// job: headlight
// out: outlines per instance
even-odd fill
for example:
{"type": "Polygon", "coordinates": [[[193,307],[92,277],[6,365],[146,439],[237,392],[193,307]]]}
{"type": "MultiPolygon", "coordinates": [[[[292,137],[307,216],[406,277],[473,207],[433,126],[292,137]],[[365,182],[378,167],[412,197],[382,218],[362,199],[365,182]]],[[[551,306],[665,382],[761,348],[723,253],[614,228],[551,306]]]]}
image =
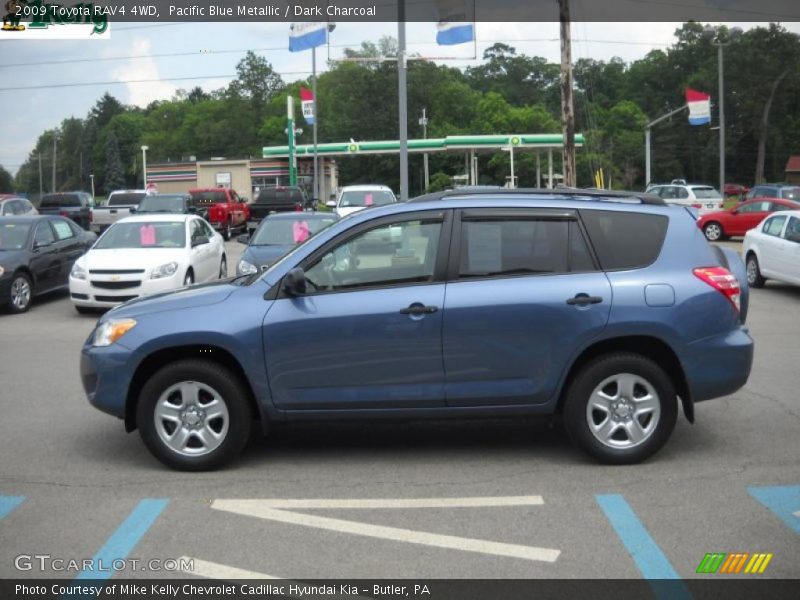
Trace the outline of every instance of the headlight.
{"type": "Polygon", "coordinates": [[[132,319],[110,319],[102,323],[96,328],[93,341],[93,346],[109,346],[115,342],[123,336],[136,325],[136,321],[132,319]]]}
{"type": "Polygon", "coordinates": [[[83,268],[77,263],[74,263],[70,273],[70,277],[75,279],[82,280],[86,280],[87,276],[87,271],[83,268]]]}
{"type": "Polygon", "coordinates": [[[161,265],[153,270],[151,274],[151,279],[155,279],[169,277],[173,275],[177,272],[178,266],[178,262],[172,262],[161,265]]]}
{"type": "Polygon", "coordinates": [[[258,272],[258,267],[243,259],[239,261],[237,268],[238,272],[243,275],[248,274],[253,274],[258,272]]]}

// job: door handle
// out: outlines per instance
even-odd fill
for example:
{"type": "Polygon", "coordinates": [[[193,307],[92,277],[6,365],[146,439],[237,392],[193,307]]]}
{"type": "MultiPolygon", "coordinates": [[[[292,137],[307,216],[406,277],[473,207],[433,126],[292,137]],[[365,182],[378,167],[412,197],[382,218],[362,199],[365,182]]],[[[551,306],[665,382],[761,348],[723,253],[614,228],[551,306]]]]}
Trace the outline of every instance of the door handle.
{"type": "Polygon", "coordinates": [[[580,293],[573,297],[566,300],[567,305],[574,305],[585,306],[591,304],[598,304],[603,302],[603,298],[598,296],[590,296],[584,293],[580,293]]]}
{"type": "Polygon", "coordinates": [[[432,306],[426,306],[419,303],[414,303],[408,307],[400,310],[400,314],[413,315],[417,316],[419,315],[432,314],[438,311],[438,307],[432,306]]]}

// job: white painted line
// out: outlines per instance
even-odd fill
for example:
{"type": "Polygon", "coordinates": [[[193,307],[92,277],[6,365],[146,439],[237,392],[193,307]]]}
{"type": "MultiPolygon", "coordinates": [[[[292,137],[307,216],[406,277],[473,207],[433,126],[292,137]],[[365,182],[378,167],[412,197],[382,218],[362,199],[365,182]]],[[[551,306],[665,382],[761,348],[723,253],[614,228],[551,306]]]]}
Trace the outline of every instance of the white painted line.
{"type": "Polygon", "coordinates": [[[271,508],[268,501],[264,504],[257,500],[213,500],[211,507],[218,510],[280,522],[363,536],[464,551],[536,561],[554,562],[560,554],[560,550],[538,547],[495,542],[484,540],[437,534],[331,518],[309,515],[271,508]]]}
{"type": "MultiPolygon", "coordinates": [[[[278,580],[279,583],[272,585],[270,592],[259,594],[262,598],[267,595],[278,595],[296,598],[315,594],[302,588],[311,586],[306,583],[288,580],[258,572],[238,568],[193,557],[184,556],[179,559],[184,565],[189,561],[193,561],[194,570],[182,569],[182,573],[217,580],[224,581],[247,580],[278,580]]],[[[348,599],[366,599],[373,600],[371,596],[358,595],[347,593],[343,595],[337,594],[329,596],[332,600],[346,597],[348,599]]],[[[341,589],[339,584],[330,584],[336,589],[341,589]]],[[[350,584],[346,584],[349,589],[350,584]]]]}
{"type": "Polygon", "coordinates": [[[214,502],[236,502],[238,507],[245,506],[295,510],[300,509],[368,509],[379,508],[388,509],[411,508],[464,508],[518,506],[535,506],[544,504],[543,497],[537,494],[532,496],[444,498],[412,499],[268,499],[246,500],[218,500],[214,502]]]}
{"type": "Polygon", "coordinates": [[[212,579],[227,580],[245,579],[254,580],[264,580],[279,579],[281,578],[257,572],[241,569],[192,557],[183,556],[179,560],[179,564],[185,564],[189,561],[193,561],[194,570],[182,569],[182,572],[189,574],[212,579]]]}

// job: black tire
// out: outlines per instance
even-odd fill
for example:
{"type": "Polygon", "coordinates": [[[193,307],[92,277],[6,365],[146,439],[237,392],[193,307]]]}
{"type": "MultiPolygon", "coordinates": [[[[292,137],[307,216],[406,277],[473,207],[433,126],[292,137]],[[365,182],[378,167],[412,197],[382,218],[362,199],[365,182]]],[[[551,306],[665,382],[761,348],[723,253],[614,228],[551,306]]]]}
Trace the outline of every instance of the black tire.
{"type": "MultiPolygon", "coordinates": [[[[571,441],[584,451],[599,461],[608,464],[632,464],[640,462],[651,456],[661,448],[669,438],[676,424],[678,409],[674,385],[667,374],[653,361],[641,355],[632,353],[615,353],[594,359],[582,367],[568,387],[564,408],[564,424],[571,441]],[[626,443],[632,443],[632,440],[608,440],[621,446],[612,446],[600,441],[590,428],[590,421],[602,416],[602,411],[587,411],[593,392],[604,382],[617,376],[624,377],[628,375],[645,383],[655,392],[657,404],[660,412],[654,424],[649,420],[647,415],[642,416],[646,424],[642,429],[652,426],[642,441],[629,447],[621,447],[626,443]]],[[[614,432],[629,438],[624,424],[615,423],[618,416],[608,412],[606,417],[614,432]]],[[[647,391],[644,386],[637,383],[633,393],[647,391]]],[[[594,426],[599,427],[607,421],[601,418],[594,426]]],[[[649,418],[654,419],[655,411],[649,418]]]]}
{"type": "Polygon", "coordinates": [[[189,359],[177,361],[164,367],[151,377],[143,387],[139,395],[136,416],[141,438],[152,454],[165,465],[182,471],[204,471],[216,469],[231,461],[240,454],[247,442],[251,431],[252,415],[248,401],[249,392],[237,375],[227,368],[212,361],[189,359]],[[173,450],[161,437],[158,427],[163,427],[156,418],[156,407],[160,397],[171,387],[183,382],[194,382],[214,389],[227,410],[227,431],[218,446],[204,454],[190,455],[173,450]]]}
{"type": "Polygon", "coordinates": [[[708,241],[721,241],[726,239],[727,237],[724,232],[722,225],[717,222],[711,221],[706,223],[703,230],[705,236],[708,241]]]}
{"type": "Polygon", "coordinates": [[[7,303],[8,309],[11,313],[18,314],[26,312],[30,307],[32,303],[33,293],[33,285],[30,277],[24,271],[13,274],[8,297],[4,299],[7,303]],[[23,292],[27,289],[27,295],[23,292]]]}
{"type": "Polygon", "coordinates": [[[232,231],[233,231],[231,219],[229,218],[226,222],[225,226],[223,229],[222,234],[224,241],[229,241],[232,237],[232,231]]]}
{"type": "Polygon", "coordinates": [[[187,272],[184,278],[184,286],[188,286],[194,284],[194,275],[192,269],[190,268],[187,272]]]}
{"type": "Polygon", "coordinates": [[[760,288],[764,286],[766,280],[761,273],[758,260],[754,252],[747,255],[746,264],[746,268],[747,280],[750,287],[756,288],[760,288]]]}
{"type": "Polygon", "coordinates": [[[226,257],[227,256],[223,255],[221,261],[219,273],[219,279],[226,279],[227,277],[227,264],[226,257]]]}

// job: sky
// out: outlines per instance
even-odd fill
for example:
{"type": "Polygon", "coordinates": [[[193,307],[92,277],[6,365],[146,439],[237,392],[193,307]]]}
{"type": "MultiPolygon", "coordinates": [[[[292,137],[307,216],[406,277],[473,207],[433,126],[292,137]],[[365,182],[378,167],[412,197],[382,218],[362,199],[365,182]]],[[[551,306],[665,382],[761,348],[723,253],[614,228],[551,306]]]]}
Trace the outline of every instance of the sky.
{"type": "MultiPolygon", "coordinates": [[[[179,89],[189,89],[197,85],[208,91],[223,87],[234,78],[236,64],[249,49],[265,57],[287,82],[308,78],[312,69],[310,52],[292,53],[288,51],[288,24],[253,22],[224,24],[206,23],[153,24],[123,23],[113,25],[108,39],[90,40],[8,40],[4,35],[0,47],[4,60],[0,62],[0,101],[5,117],[0,128],[0,164],[14,175],[34,146],[39,135],[69,117],[83,118],[106,90],[124,104],[145,106],[154,100],[169,99],[179,89]],[[162,80],[143,83],[123,83],[130,80],[162,80]],[[101,82],[87,87],[75,84],[101,82]],[[37,89],[7,90],[22,87],[37,89]],[[177,53],[181,56],[157,56],[177,53]]],[[[645,56],[650,50],[668,48],[680,23],[572,23],[573,60],[586,57],[605,60],[618,56],[629,63],[645,56]]],[[[497,41],[515,47],[519,53],[543,57],[553,62],[559,62],[558,23],[477,23],[477,56],[497,41]]],[[[408,51],[460,68],[476,64],[473,44],[445,47],[435,45],[435,23],[408,23],[407,28],[408,51]]],[[[359,47],[362,41],[376,41],[383,35],[397,36],[397,23],[340,23],[331,35],[330,58],[341,57],[342,47],[359,47]]],[[[328,49],[318,48],[318,73],[327,69],[328,49]]],[[[788,23],[787,29],[800,33],[800,23],[788,23]]],[[[758,24],[739,24],[745,29],[758,24]]]]}

